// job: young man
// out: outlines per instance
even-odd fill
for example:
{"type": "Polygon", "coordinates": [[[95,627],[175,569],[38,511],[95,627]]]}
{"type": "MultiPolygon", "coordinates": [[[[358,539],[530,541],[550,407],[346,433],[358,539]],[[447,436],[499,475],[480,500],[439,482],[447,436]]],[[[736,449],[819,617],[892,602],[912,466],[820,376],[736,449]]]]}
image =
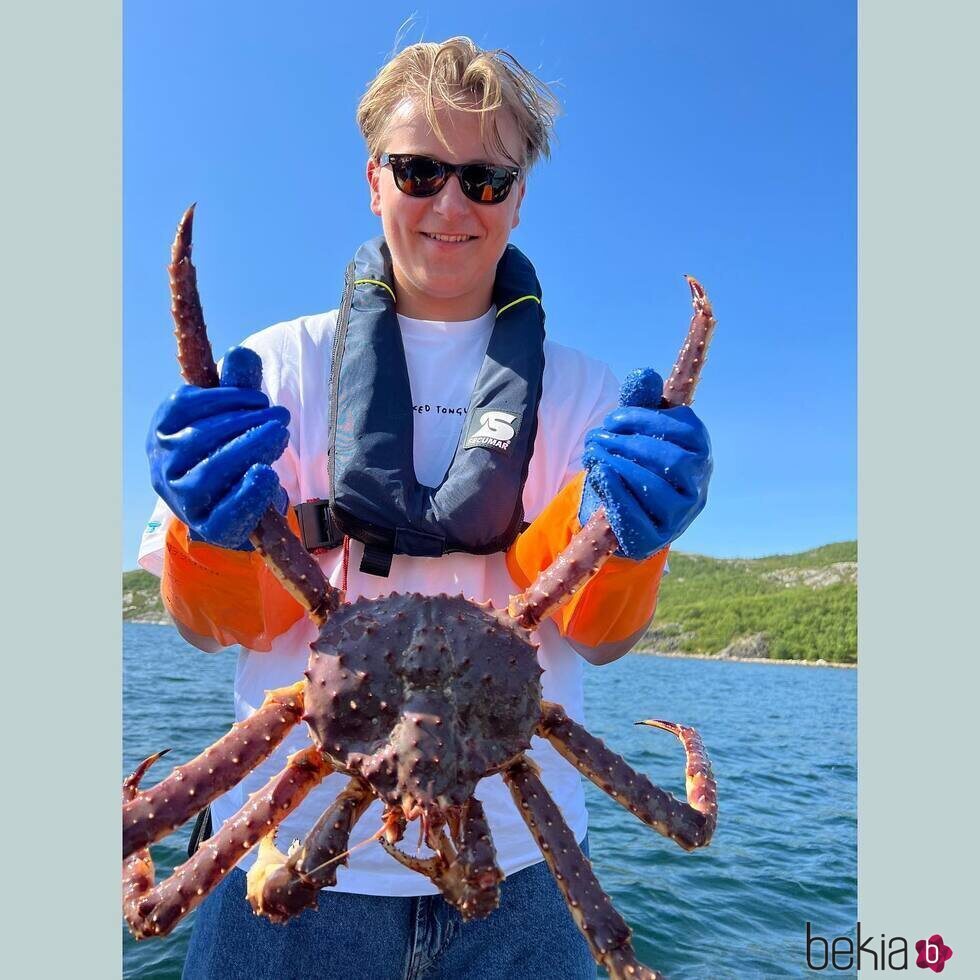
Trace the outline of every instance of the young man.
{"type": "MultiPolygon", "coordinates": [[[[705,428],[689,409],[617,408],[618,384],[604,365],[544,338],[541,295],[531,264],[507,242],[519,221],[529,167],[546,154],[556,105],[545,87],[503,52],[482,52],[467,38],[413,45],[384,66],[362,100],[357,117],[370,152],[366,172],[372,211],[381,218],[383,237],[358,249],[339,310],[262,330],[226,357],[219,389],[181,388],[160,407],[147,441],[161,529],[144,537],[140,563],[163,574],[163,597],[183,636],[205,651],[242,644],[234,691],[239,720],[258,708],[266,691],[301,679],[316,630],[248,546],[247,535],[264,509],[320,501],[301,512],[326,519],[326,540],[306,536],[326,575],[352,599],[391,592],[456,593],[502,606],[543,568],[603,501],[627,556],[614,558],[585,590],[538,631],[544,696],[582,719],[582,659],[599,665],[621,657],[643,633],[652,615],[667,548],[703,507],[711,463],[705,428]]],[[[353,851],[334,888],[321,892],[320,907],[278,927],[252,914],[244,896],[249,854],[200,907],[184,977],[362,976],[385,977],[595,976],[595,964],[500,777],[490,777],[478,787],[505,880],[498,911],[465,927],[427,879],[404,868],[374,844],[353,851]]],[[[587,819],[580,776],[545,743],[535,738],[531,755],[578,840],[586,845],[587,819]]],[[[211,807],[216,829],[309,740],[300,725],[265,763],[211,807]]],[[[301,839],[346,782],[338,775],[329,778],[280,826],[279,842],[301,839]]],[[[379,802],[362,817],[353,844],[381,825],[379,802]]]]}

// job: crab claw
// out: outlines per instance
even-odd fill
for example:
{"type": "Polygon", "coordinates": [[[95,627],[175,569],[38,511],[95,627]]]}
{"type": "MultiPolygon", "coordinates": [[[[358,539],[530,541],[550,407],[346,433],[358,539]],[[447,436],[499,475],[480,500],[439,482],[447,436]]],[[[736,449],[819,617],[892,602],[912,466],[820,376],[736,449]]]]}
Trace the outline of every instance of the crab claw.
{"type": "Polygon", "coordinates": [[[679,739],[684,749],[686,757],[685,779],[687,800],[690,807],[702,815],[706,820],[703,839],[699,846],[707,844],[713,834],[717,819],[717,789],[710,762],[699,734],[694,728],[668,721],[657,719],[648,719],[635,724],[658,728],[669,732],[679,739]]]}
{"type": "Polygon", "coordinates": [[[127,802],[135,797],[137,791],[142,778],[153,764],[170,751],[170,748],[166,748],[148,757],[141,762],[130,776],[125,779],[123,785],[123,801],[127,802]]]}
{"type": "MultiPolygon", "coordinates": [[[[247,875],[246,897],[256,915],[265,911],[262,899],[262,893],[269,878],[277,871],[285,867],[289,855],[281,851],[275,844],[275,829],[260,839],[257,858],[247,875]]],[[[269,916],[278,922],[285,921],[285,916],[269,916]]],[[[294,842],[294,847],[289,849],[292,851],[298,842],[294,842]]]]}
{"type": "Polygon", "coordinates": [[[180,251],[177,255],[178,259],[189,256],[192,250],[193,222],[197,202],[193,202],[188,206],[179,222],[175,242],[179,246],[180,251]]]}
{"type": "Polygon", "coordinates": [[[681,726],[676,723],[659,719],[648,719],[635,722],[634,725],[642,725],[659,728],[672,733],[679,737],[681,736],[681,726]]]}

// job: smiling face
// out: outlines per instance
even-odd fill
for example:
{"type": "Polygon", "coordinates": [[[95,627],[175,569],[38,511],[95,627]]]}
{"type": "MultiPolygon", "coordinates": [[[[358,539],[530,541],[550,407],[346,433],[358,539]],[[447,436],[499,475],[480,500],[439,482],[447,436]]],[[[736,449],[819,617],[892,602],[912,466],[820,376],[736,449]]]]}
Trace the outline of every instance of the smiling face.
{"type": "MultiPolygon", "coordinates": [[[[523,177],[513,185],[507,198],[499,204],[479,204],[464,196],[457,175],[453,175],[436,195],[426,198],[413,198],[397,189],[390,167],[381,167],[372,158],[367,165],[372,211],[382,219],[384,234],[392,257],[398,312],[413,318],[446,321],[470,320],[479,317],[490,308],[496,266],[506,246],[511,229],[517,226],[525,188],[523,177]],[[456,241],[441,241],[432,236],[448,236],[456,241]]],[[[483,142],[478,113],[442,108],[438,113],[439,124],[449,146],[445,146],[434,133],[421,109],[409,99],[396,110],[385,132],[384,152],[423,155],[454,164],[483,162],[513,167],[520,162],[520,137],[509,111],[499,110],[496,121],[507,155],[483,142]]]]}

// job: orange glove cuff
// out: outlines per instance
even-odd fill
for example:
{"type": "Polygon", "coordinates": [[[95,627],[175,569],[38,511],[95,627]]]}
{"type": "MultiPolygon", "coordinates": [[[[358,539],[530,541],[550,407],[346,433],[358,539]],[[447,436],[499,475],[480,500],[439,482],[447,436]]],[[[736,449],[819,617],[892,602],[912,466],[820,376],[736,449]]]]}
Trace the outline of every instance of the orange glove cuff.
{"type": "MultiPolygon", "coordinates": [[[[552,615],[562,635],[591,647],[626,639],[641,629],[650,619],[655,611],[659,587],[669,548],[665,548],[648,559],[636,561],[613,555],[588,585],[552,615]]],[[[584,471],[573,479],[518,538],[507,552],[506,563],[512,578],[523,590],[548,566],[581,528],[578,515],[585,475],[584,471]]]]}
{"type": "MultiPolygon", "coordinates": [[[[187,526],[175,519],[170,522],[166,533],[161,593],[165,606],[176,621],[198,635],[213,638],[224,646],[240,644],[252,650],[268,652],[274,639],[287,631],[304,613],[303,607],[288,594],[257,553],[228,550],[190,539],[187,526]]],[[[295,533],[299,533],[297,518],[291,509],[287,512],[289,524],[295,533]]]]}

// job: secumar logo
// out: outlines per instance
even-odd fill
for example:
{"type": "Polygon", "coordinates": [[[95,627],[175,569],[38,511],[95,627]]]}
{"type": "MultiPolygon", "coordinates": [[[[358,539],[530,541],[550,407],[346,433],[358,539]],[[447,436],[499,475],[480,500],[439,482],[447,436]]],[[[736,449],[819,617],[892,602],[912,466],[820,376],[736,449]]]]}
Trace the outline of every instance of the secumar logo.
{"type": "Polygon", "coordinates": [[[476,431],[471,431],[464,445],[465,449],[481,447],[505,451],[509,448],[520,427],[521,417],[517,414],[500,410],[491,409],[480,413],[475,422],[477,426],[476,431]]]}

